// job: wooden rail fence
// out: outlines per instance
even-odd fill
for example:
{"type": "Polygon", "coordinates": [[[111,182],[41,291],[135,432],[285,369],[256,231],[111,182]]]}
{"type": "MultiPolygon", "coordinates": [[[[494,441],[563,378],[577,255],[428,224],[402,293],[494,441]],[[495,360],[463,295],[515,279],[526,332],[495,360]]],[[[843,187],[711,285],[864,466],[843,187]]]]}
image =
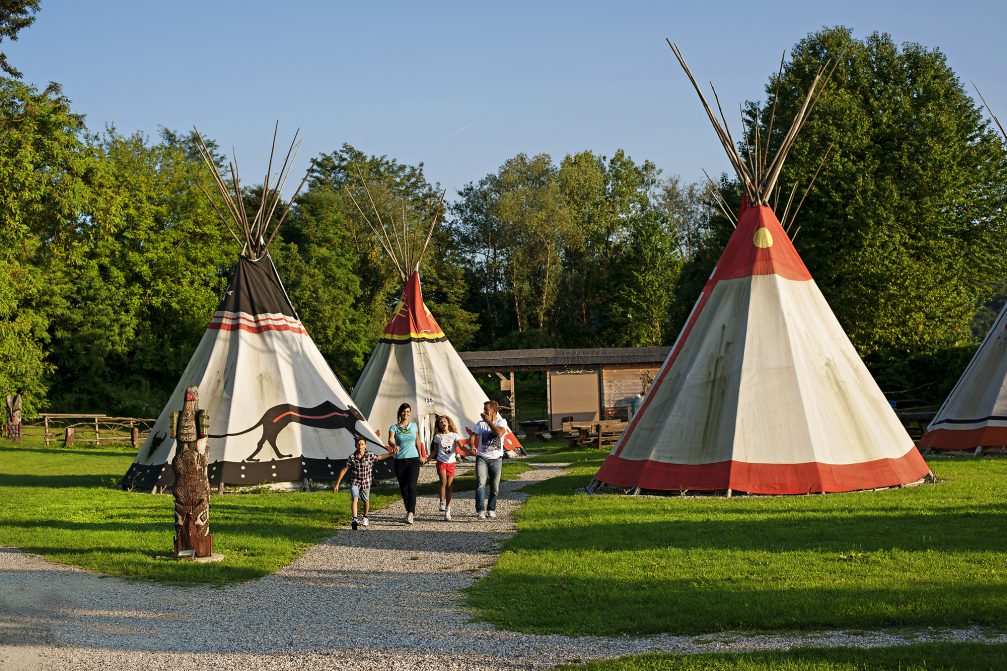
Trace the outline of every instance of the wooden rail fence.
{"type": "Polygon", "coordinates": [[[128,417],[118,417],[97,413],[76,414],[72,413],[42,413],[34,420],[25,426],[25,435],[42,435],[47,446],[58,441],[65,446],[71,446],[77,444],[93,444],[97,446],[105,444],[130,443],[137,450],[143,441],[145,434],[149,432],[156,419],[128,417]]]}

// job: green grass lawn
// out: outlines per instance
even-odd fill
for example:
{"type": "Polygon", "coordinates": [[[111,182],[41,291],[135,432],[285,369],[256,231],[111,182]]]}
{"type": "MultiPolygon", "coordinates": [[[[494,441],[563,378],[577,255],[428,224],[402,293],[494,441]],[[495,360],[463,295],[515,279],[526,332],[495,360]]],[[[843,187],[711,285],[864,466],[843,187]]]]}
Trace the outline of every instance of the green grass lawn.
{"type": "Polygon", "coordinates": [[[606,454],[594,451],[558,452],[534,458],[541,461],[575,461],[569,475],[527,487],[533,495],[518,515],[518,534],[506,543],[504,553],[488,577],[471,588],[467,600],[481,618],[505,628],[537,633],[554,632],[577,635],[667,632],[693,634],[731,630],[848,629],[906,626],[962,627],[972,624],[1001,626],[1007,617],[1007,502],[1007,459],[937,459],[929,462],[940,482],[934,485],[874,492],[790,497],[643,497],[574,494],[589,482],[606,454]]]}
{"type": "Polygon", "coordinates": [[[940,643],[868,649],[836,648],[798,648],[785,651],[683,655],[671,654],[645,655],[559,668],[569,671],[580,669],[587,671],[998,671],[1007,668],[1007,646],[970,643],[940,643]]]}
{"type": "MultiPolygon", "coordinates": [[[[27,438],[17,445],[0,440],[0,545],[13,546],[48,559],[113,575],[162,581],[222,584],[261,577],[290,563],[311,546],[328,537],[349,520],[348,487],[335,495],[328,491],[239,493],[213,497],[211,504],[211,526],[215,551],[224,554],[223,562],[208,564],[181,563],[171,558],[173,535],[173,497],[121,491],[115,487],[134,457],[132,449],[115,447],[45,447],[41,440],[27,438]]],[[[398,499],[397,487],[376,487],[371,496],[376,509],[398,499]]],[[[531,467],[521,462],[506,462],[503,477],[510,478],[531,467]]],[[[456,492],[474,488],[473,475],[456,480],[456,492]]],[[[423,495],[436,494],[433,485],[420,488],[423,495]]]]}

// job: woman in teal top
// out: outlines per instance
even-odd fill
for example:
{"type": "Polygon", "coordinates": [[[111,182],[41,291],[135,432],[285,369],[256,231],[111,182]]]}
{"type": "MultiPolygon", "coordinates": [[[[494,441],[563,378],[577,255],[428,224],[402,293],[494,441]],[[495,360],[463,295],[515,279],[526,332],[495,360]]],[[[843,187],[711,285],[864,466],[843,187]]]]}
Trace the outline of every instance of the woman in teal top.
{"type": "Polygon", "coordinates": [[[397,422],[389,427],[389,440],[392,446],[395,457],[394,468],[407,514],[405,520],[407,524],[413,524],[415,511],[417,484],[421,462],[420,454],[417,444],[419,426],[414,422],[410,421],[412,413],[411,405],[404,403],[399,408],[397,422]]]}

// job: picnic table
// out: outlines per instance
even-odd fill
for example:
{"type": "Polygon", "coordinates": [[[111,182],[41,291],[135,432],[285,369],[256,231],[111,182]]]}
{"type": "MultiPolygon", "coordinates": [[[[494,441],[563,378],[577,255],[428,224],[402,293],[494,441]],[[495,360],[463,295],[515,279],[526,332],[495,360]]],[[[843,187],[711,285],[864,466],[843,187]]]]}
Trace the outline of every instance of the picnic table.
{"type": "Polygon", "coordinates": [[[628,423],[620,420],[604,420],[591,422],[563,422],[563,430],[568,438],[568,448],[573,449],[579,447],[593,447],[598,449],[615,444],[627,427],[628,423]]]}

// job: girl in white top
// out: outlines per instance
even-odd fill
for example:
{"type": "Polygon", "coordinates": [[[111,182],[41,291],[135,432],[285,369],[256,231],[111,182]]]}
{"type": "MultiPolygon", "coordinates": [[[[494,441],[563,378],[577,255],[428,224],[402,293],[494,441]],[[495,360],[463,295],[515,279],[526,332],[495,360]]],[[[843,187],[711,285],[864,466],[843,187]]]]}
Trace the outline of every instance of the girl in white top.
{"type": "Polygon", "coordinates": [[[435,425],[436,433],[433,437],[431,443],[437,462],[437,470],[440,481],[440,510],[444,512],[444,520],[451,521],[451,514],[452,486],[455,475],[456,451],[456,444],[463,439],[457,432],[457,428],[451,418],[447,416],[439,416],[435,425]]]}

